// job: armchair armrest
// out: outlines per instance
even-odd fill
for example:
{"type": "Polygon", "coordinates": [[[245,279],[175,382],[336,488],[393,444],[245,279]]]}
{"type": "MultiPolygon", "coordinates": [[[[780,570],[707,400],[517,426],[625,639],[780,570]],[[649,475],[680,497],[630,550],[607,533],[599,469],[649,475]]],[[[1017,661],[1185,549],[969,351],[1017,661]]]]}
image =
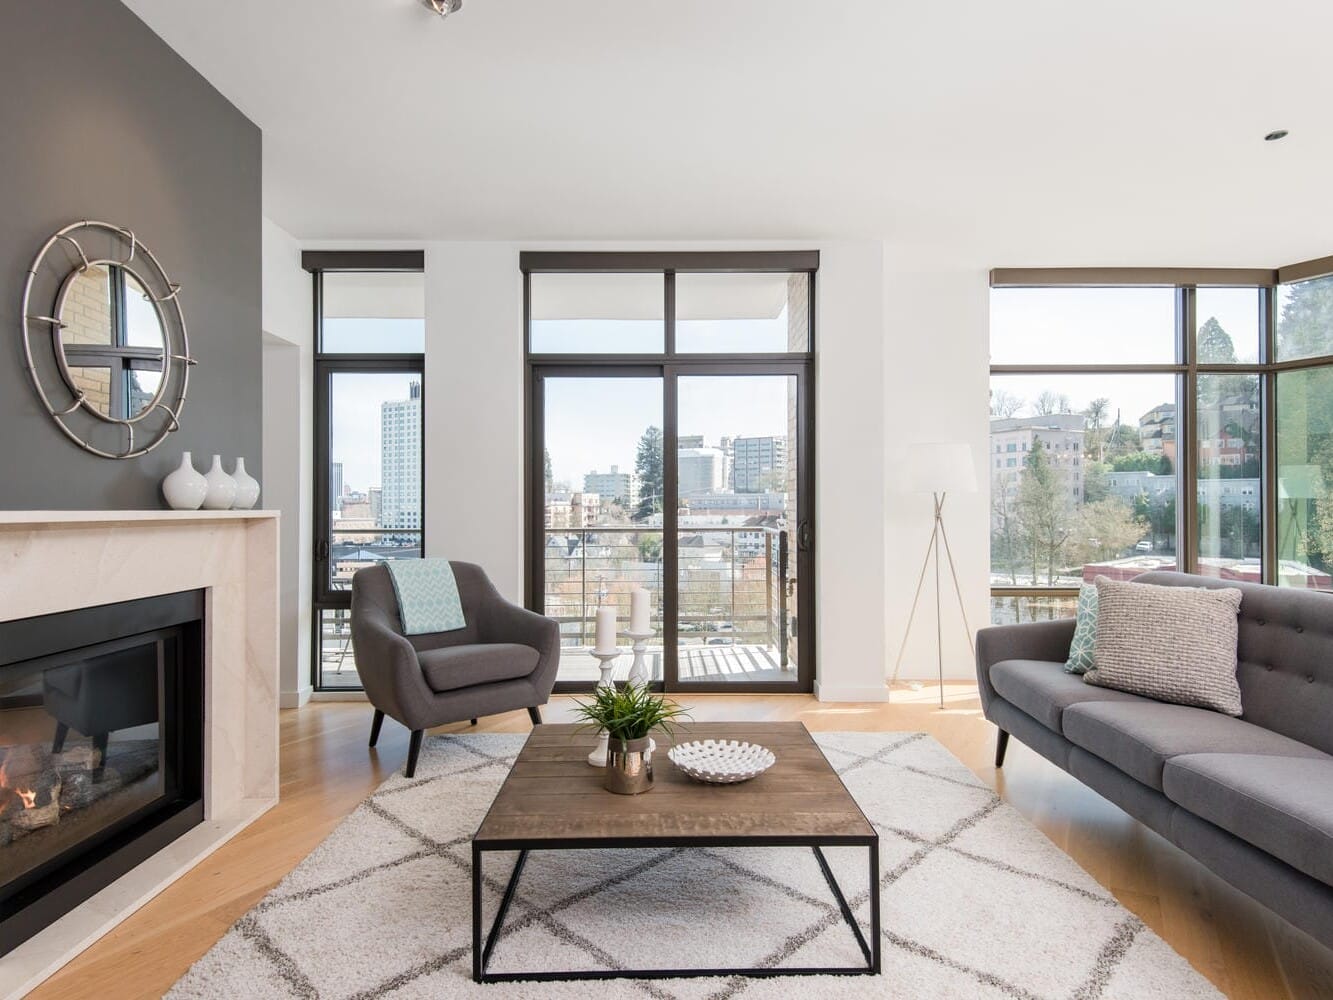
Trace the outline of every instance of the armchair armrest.
{"type": "Polygon", "coordinates": [[[415,649],[409,640],[394,629],[373,609],[364,611],[353,604],[352,643],[357,669],[368,698],[376,707],[410,728],[417,729],[424,726],[417,717],[419,707],[430,702],[432,694],[423,677],[415,649]]]}
{"type": "Polygon", "coordinates": [[[989,680],[989,670],[994,664],[1005,660],[1022,659],[1064,662],[1068,657],[1076,623],[1074,618],[988,627],[978,631],[976,639],[976,667],[983,710],[997,696],[989,680]]]}
{"type": "Polygon", "coordinates": [[[513,604],[496,594],[494,598],[486,603],[483,617],[478,625],[482,641],[518,643],[537,649],[541,657],[529,678],[543,704],[548,700],[554,685],[559,660],[560,642],[559,626],[554,620],[513,604]]]}

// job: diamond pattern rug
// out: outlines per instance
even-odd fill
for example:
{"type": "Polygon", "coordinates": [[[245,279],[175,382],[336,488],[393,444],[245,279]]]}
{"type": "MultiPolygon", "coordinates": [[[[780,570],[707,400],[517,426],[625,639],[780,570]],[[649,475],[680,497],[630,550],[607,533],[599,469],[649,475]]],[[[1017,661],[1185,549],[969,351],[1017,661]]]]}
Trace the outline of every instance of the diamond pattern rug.
{"type": "MultiPolygon", "coordinates": [[[[471,980],[470,841],[525,737],[475,734],[427,739],[415,779],[392,776],[184,976],[169,993],[171,998],[310,998],[352,1000],[457,997],[527,998],[648,997],[658,1000],[789,1000],[793,997],[1007,998],[1014,1000],[1188,1000],[1220,996],[1202,976],[932,738],[910,733],[818,733],[816,740],[880,834],[884,972],[880,977],[744,978],[476,985],[471,980]]],[[[855,965],[861,956],[809,849],[671,849],[532,853],[489,968],[496,972],[521,970],[855,965]]],[[[864,849],[827,849],[829,860],[863,928],[869,925],[864,849]]],[[[504,855],[487,855],[487,927],[510,871],[504,855]]]]}

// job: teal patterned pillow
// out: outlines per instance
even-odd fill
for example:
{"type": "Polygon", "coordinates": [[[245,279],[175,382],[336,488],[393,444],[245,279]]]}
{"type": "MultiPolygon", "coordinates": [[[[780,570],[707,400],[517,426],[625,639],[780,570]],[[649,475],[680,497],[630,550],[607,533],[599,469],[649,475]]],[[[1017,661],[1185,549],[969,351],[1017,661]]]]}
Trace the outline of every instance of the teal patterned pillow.
{"type": "Polygon", "coordinates": [[[1071,673],[1081,675],[1094,668],[1094,652],[1098,603],[1098,595],[1096,585],[1091,583],[1083,583],[1080,588],[1076,612],[1076,626],[1065,670],[1071,673]]]}

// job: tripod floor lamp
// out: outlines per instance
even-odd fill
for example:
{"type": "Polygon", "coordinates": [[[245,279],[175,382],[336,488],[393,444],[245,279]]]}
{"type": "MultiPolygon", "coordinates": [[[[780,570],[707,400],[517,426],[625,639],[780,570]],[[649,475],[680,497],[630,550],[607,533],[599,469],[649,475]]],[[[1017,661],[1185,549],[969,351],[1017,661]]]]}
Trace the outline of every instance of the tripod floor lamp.
{"type": "Polygon", "coordinates": [[[973,493],[977,488],[971,447],[964,443],[928,443],[908,446],[897,490],[904,493],[931,493],[934,505],[934,524],[927,547],[900,650],[889,683],[896,683],[927,574],[933,560],[934,568],[937,667],[940,686],[940,708],[944,707],[943,682],[943,641],[940,549],[942,544],[970,648],[973,642],[964,602],[947,536],[943,514],[945,502],[949,493],[973,493]]]}

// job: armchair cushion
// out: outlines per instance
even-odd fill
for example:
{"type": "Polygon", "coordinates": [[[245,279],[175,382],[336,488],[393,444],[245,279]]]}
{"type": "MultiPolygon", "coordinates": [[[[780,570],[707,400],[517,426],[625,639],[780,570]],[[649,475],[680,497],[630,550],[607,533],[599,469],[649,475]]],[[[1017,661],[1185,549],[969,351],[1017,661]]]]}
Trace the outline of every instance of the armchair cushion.
{"type": "Polygon", "coordinates": [[[436,693],[529,676],[536,667],[540,658],[539,651],[531,646],[513,643],[490,643],[448,646],[419,652],[418,657],[421,670],[429,687],[436,693]]]}

